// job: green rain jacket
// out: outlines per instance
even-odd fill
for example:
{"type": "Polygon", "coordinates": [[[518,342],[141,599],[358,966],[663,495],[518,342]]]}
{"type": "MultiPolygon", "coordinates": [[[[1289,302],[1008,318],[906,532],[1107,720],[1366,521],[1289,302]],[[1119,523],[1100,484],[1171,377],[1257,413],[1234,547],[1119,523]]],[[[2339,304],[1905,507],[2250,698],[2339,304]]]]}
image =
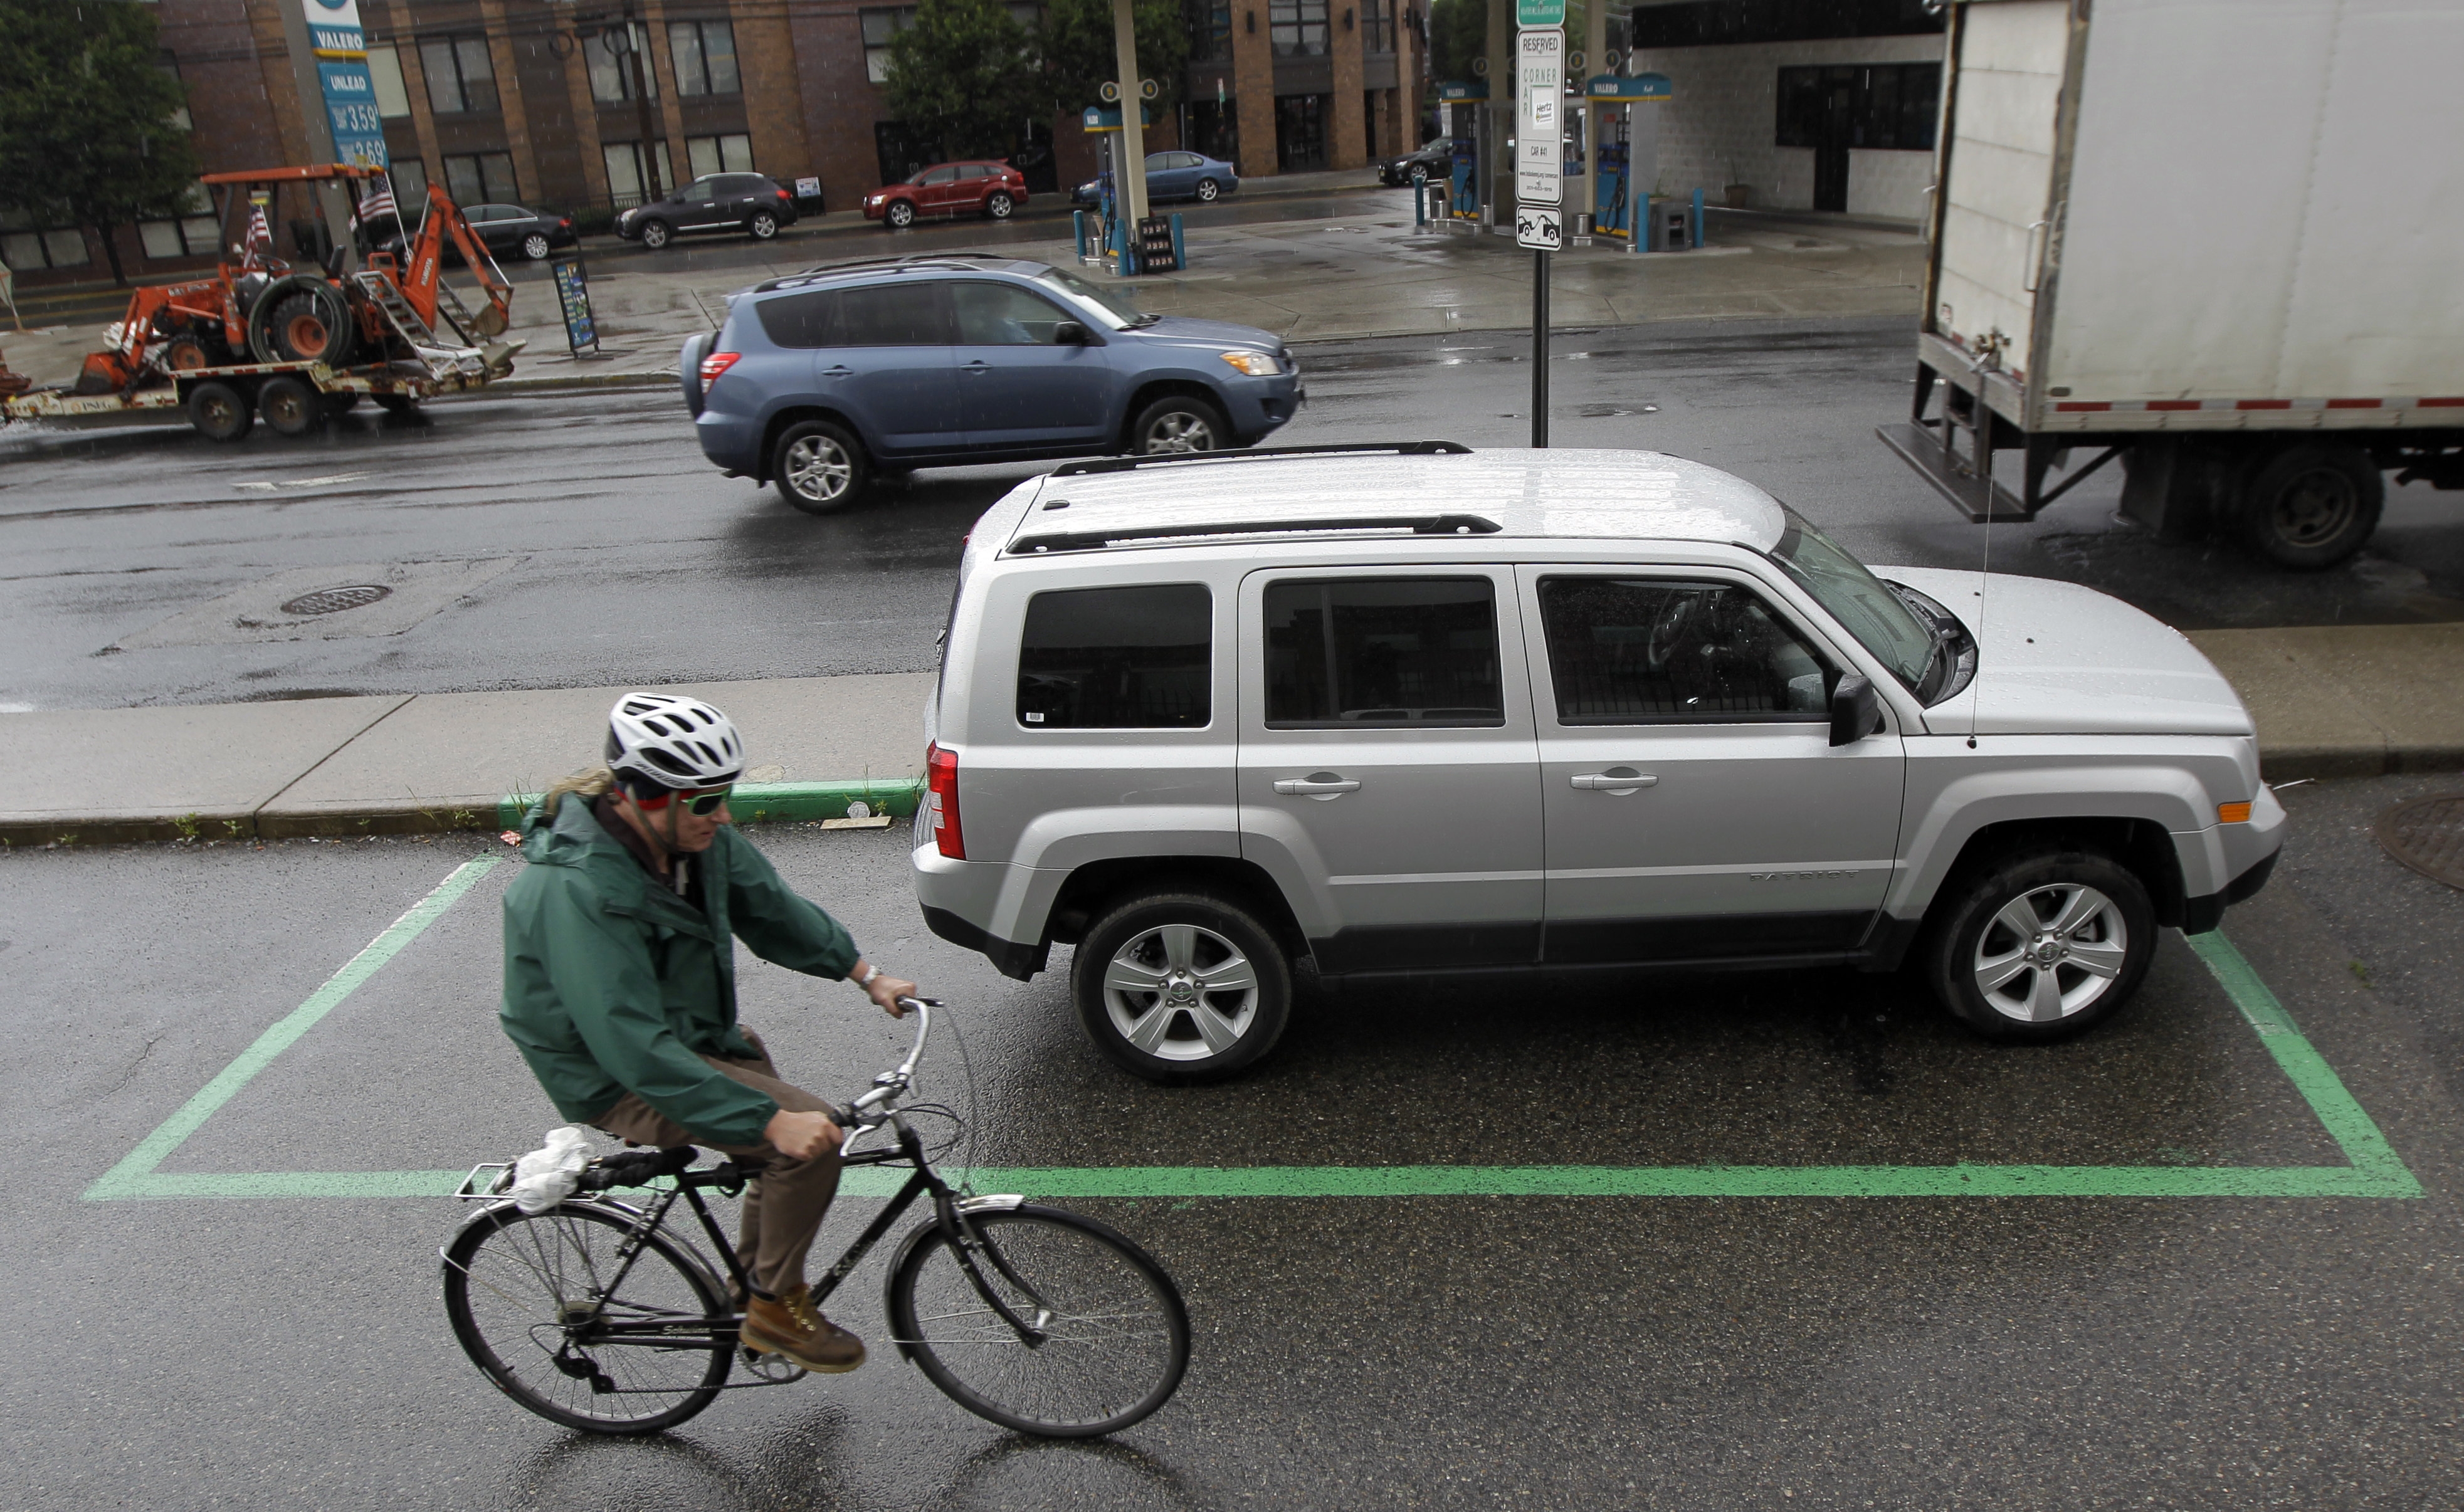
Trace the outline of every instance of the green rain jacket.
{"type": "Polygon", "coordinates": [[[503,894],[504,978],[500,1021],[564,1118],[583,1123],[606,1112],[627,1090],[710,1145],[759,1145],[778,1107],[772,1099],[716,1071],[699,1057],[759,1059],[737,1027],[731,931],[765,960],[810,975],[844,979],[860,954],[848,933],[824,911],[789,889],[759,850],[731,825],[721,825],[710,849],[693,858],[705,905],[700,909],[659,883],[602,827],[587,800],[566,795],[551,822],[535,807],[523,822],[525,868],[503,894]]]}

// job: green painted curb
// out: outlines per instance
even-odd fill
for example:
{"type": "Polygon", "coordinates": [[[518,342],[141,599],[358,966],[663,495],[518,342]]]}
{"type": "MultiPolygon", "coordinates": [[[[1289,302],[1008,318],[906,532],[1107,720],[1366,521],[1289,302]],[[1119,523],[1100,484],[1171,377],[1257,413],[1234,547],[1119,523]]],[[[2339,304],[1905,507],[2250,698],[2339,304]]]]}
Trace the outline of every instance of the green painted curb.
{"type": "MultiPolygon", "coordinates": [[[[863,801],[871,814],[909,818],[917,811],[923,789],[922,779],[879,779],[863,778],[800,783],[741,783],[735,788],[728,807],[737,822],[803,822],[846,818],[851,802],[863,801]]],[[[496,826],[501,829],[516,829],[539,798],[537,794],[512,794],[500,799],[496,810],[496,826]]]]}

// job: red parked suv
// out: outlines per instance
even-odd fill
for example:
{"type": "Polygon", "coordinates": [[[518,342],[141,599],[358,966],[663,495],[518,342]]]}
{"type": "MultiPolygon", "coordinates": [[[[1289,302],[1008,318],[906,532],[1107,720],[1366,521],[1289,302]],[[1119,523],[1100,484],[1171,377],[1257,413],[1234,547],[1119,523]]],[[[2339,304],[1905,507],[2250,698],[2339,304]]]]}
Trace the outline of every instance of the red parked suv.
{"type": "Polygon", "coordinates": [[[887,186],[865,198],[863,208],[866,218],[883,221],[889,229],[903,229],[921,217],[974,212],[994,220],[1004,220],[1029,200],[1024,179],[1019,170],[1000,161],[972,161],[942,164],[921,170],[903,183],[887,186]]]}

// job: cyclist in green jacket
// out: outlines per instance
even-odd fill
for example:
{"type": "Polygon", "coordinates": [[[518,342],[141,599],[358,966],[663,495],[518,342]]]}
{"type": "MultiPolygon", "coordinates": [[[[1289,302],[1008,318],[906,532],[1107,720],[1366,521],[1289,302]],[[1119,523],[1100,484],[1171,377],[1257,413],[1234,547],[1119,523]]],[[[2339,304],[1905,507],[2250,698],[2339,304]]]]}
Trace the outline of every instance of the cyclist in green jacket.
{"type": "Polygon", "coordinates": [[[500,1021],[562,1115],[639,1144],[666,1148],[698,1144],[763,1165],[744,1195],[738,1254],[754,1282],[740,1334],[747,1348],[780,1353],[808,1370],[840,1372],[863,1364],[864,1345],[813,1308],[803,1276],[805,1257],[838,1186],[840,1131],[825,1102],[781,1080],[760,1040],[737,1022],[732,934],[768,961],[814,975],[853,980],[892,1018],[917,988],[866,962],[841,925],[786,887],[765,858],[731,825],[725,800],[743,765],[740,738],[724,714],[697,699],[637,691],[620,699],[611,712],[605,768],[558,784],[524,820],[526,869],[504,893],[505,981],[500,1021]]]}

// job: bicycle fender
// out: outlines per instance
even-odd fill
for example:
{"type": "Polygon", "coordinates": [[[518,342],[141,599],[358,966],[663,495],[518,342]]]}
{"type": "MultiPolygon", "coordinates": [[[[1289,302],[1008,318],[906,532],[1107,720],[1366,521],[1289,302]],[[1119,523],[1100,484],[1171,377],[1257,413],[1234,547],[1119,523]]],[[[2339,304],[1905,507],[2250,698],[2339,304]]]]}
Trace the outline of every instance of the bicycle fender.
{"type": "MultiPolygon", "coordinates": [[[[884,1317],[891,1321],[894,1331],[896,1315],[894,1290],[897,1279],[913,1252],[930,1238],[940,1233],[938,1216],[921,1222],[904,1237],[884,1271],[884,1317]]],[[[1025,1197],[1018,1194],[996,1194],[963,1199],[955,1205],[963,1213],[1014,1210],[1025,1205],[1025,1197]]],[[[916,1360],[912,1341],[894,1339],[903,1359],[911,1365],[916,1360]]]]}

